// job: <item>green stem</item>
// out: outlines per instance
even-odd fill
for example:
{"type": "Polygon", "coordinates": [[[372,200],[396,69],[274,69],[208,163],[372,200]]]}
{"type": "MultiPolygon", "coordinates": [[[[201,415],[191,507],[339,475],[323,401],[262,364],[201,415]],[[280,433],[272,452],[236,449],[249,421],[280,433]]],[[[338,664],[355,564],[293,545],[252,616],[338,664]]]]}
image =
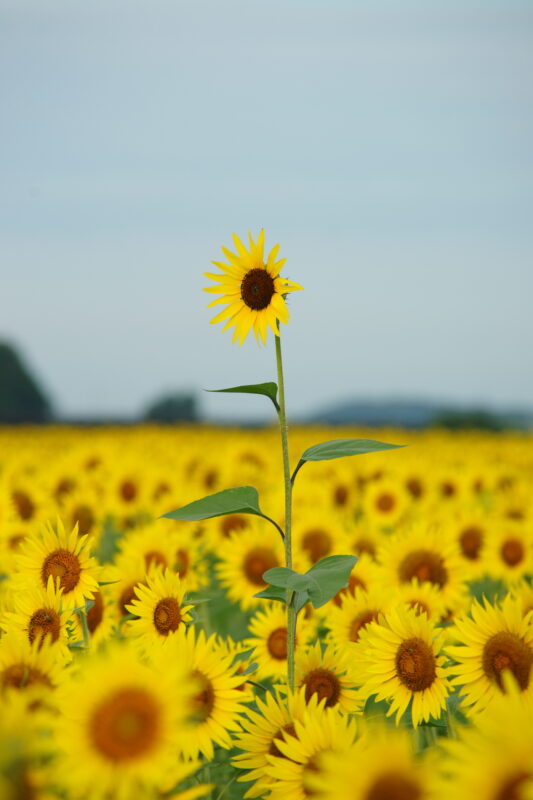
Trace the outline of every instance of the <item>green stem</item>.
{"type": "MultiPolygon", "coordinates": [[[[285,566],[292,569],[292,487],[290,469],[288,441],[288,432],[285,403],[285,395],[280,335],[275,337],[279,401],[279,410],[278,415],[280,427],[282,450],[285,497],[285,522],[284,526],[285,534],[284,544],[285,548],[285,566]]],[[[295,648],[296,616],[294,604],[294,592],[287,592],[287,659],[288,685],[290,690],[294,692],[294,660],[295,648]]]]}
{"type": "Polygon", "coordinates": [[[90,634],[89,630],[87,617],[87,613],[85,609],[81,609],[78,613],[81,626],[82,630],[84,647],[85,649],[89,649],[90,643],[90,634]]]}

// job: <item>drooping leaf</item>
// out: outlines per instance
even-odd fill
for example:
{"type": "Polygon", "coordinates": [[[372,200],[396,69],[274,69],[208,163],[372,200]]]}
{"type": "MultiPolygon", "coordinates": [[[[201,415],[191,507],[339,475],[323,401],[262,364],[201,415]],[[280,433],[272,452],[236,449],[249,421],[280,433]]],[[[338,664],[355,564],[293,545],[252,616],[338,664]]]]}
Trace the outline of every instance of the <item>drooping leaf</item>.
{"type": "MultiPolygon", "coordinates": [[[[254,597],[278,601],[286,604],[287,598],[287,590],[284,588],[272,585],[268,585],[265,589],[255,594],[254,597]]],[[[307,591],[294,591],[293,603],[297,614],[309,600],[309,595],[307,591]]]]}
{"type": "Polygon", "coordinates": [[[182,507],[166,513],[162,517],[184,521],[198,521],[230,514],[252,514],[260,516],[264,516],[260,509],[258,491],[252,486],[243,486],[224,490],[192,502],[182,507]]]}
{"type": "Polygon", "coordinates": [[[286,589],[272,585],[268,585],[265,589],[255,594],[254,593],[254,597],[279,601],[285,603],[287,593],[286,589]]]}
{"type": "Polygon", "coordinates": [[[310,586],[308,590],[309,596],[312,603],[315,608],[319,608],[335,596],[337,592],[344,588],[348,585],[350,573],[358,560],[357,556],[351,555],[334,555],[322,559],[311,567],[307,572],[306,575],[313,578],[317,587],[310,586]]]}
{"type": "Polygon", "coordinates": [[[258,384],[246,385],[214,390],[204,390],[209,392],[232,393],[245,393],[263,395],[268,397],[273,403],[277,411],[279,411],[279,405],[277,401],[277,394],[278,388],[276,382],[266,382],[258,384]]]}
{"type": "Polygon", "coordinates": [[[308,461],[314,461],[329,460],[356,455],[401,448],[405,445],[397,445],[366,439],[339,439],[325,442],[314,445],[306,449],[302,455],[294,472],[292,478],[293,483],[300,468],[308,461]]]}

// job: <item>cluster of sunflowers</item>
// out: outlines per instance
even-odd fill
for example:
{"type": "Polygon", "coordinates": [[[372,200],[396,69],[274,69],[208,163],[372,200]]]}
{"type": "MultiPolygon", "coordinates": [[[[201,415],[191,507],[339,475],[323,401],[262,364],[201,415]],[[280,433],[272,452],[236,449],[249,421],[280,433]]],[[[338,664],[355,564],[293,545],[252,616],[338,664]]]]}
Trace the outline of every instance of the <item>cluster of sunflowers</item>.
{"type": "MultiPolygon", "coordinates": [[[[328,555],[355,554],[359,559],[345,588],[318,610],[306,605],[298,616],[295,692],[287,687],[287,622],[284,604],[255,597],[264,587],[264,571],[283,564],[283,544],[275,528],[260,517],[233,513],[197,523],[160,519],[164,513],[227,487],[251,484],[259,489],[262,506],[273,520],[284,523],[278,432],[198,428],[24,429],[0,431],[0,798],[125,800],[253,797],[274,800],[448,800],[526,800],[533,797],[533,462],[530,436],[383,432],[383,439],[408,444],[406,449],[317,464],[300,472],[294,496],[293,564],[301,572],[328,555]]],[[[290,444],[296,454],[328,432],[295,428],[290,444]]]]}

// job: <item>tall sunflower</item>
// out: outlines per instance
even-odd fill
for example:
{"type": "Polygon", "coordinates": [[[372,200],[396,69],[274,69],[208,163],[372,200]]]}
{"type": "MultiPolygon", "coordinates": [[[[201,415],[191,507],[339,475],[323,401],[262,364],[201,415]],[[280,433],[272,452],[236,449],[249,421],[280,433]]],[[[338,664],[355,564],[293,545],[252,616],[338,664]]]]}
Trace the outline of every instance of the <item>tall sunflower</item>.
{"type": "Polygon", "coordinates": [[[213,323],[226,321],[223,331],[235,325],[233,342],[238,341],[242,344],[252,328],[257,339],[265,343],[268,326],[278,336],[278,322],[287,323],[289,316],[284,297],[287,293],[304,288],[278,275],[287,259],[277,260],[279,245],[275,246],[264,261],[264,231],[261,229],[256,243],[249,232],[249,251],[236,234],[232,234],[237,254],[222,246],[222,250],[229,263],[214,261],[213,263],[222,270],[222,274],[205,273],[206,277],[215,281],[218,285],[204,289],[204,291],[222,296],[207,305],[210,307],[221,304],[227,307],[210,321],[213,323]]]}

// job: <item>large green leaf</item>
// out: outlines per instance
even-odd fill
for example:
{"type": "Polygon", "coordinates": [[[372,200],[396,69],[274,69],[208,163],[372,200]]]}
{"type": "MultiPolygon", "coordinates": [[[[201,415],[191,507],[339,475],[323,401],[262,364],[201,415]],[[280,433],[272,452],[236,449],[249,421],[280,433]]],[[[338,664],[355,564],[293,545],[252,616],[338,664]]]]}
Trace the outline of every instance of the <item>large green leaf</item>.
{"type": "Polygon", "coordinates": [[[192,502],[182,507],[166,513],[162,517],[184,521],[198,521],[230,514],[249,514],[264,516],[260,509],[258,491],[252,486],[243,486],[224,490],[192,502]]]}
{"type": "Polygon", "coordinates": [[[337,555],[324,558],[315,564],[307,571],[306,576],[313,579],[317,587],[309,586],[308,591],[311,602],[315,608],[319,608],[331,599],[342,589],[348,585],[350,573],[358,560],[357,556],[351,555],[337,555]]]}
{"type": "Polygon", "coordinates": [[[309,461],[315,461],[328,460],[369,453],[401,448],[405,445],[390,444],[374,440],[364,439],[338,439],[317,444],[306,449],[302,455],[291,479],[293,483],[296,475],[303,464],[309,461]]]}
{"type": "Polygon", "coordinates": [[[210,392],[233,393],[246,393],[263,395],[271,399],[277,411],[279,411],[279,405],[277,401],[277,394],[278,388],[276,382],[267,382],[259,384],[245,385],[214,390],[205,390],[210,392]]]}

